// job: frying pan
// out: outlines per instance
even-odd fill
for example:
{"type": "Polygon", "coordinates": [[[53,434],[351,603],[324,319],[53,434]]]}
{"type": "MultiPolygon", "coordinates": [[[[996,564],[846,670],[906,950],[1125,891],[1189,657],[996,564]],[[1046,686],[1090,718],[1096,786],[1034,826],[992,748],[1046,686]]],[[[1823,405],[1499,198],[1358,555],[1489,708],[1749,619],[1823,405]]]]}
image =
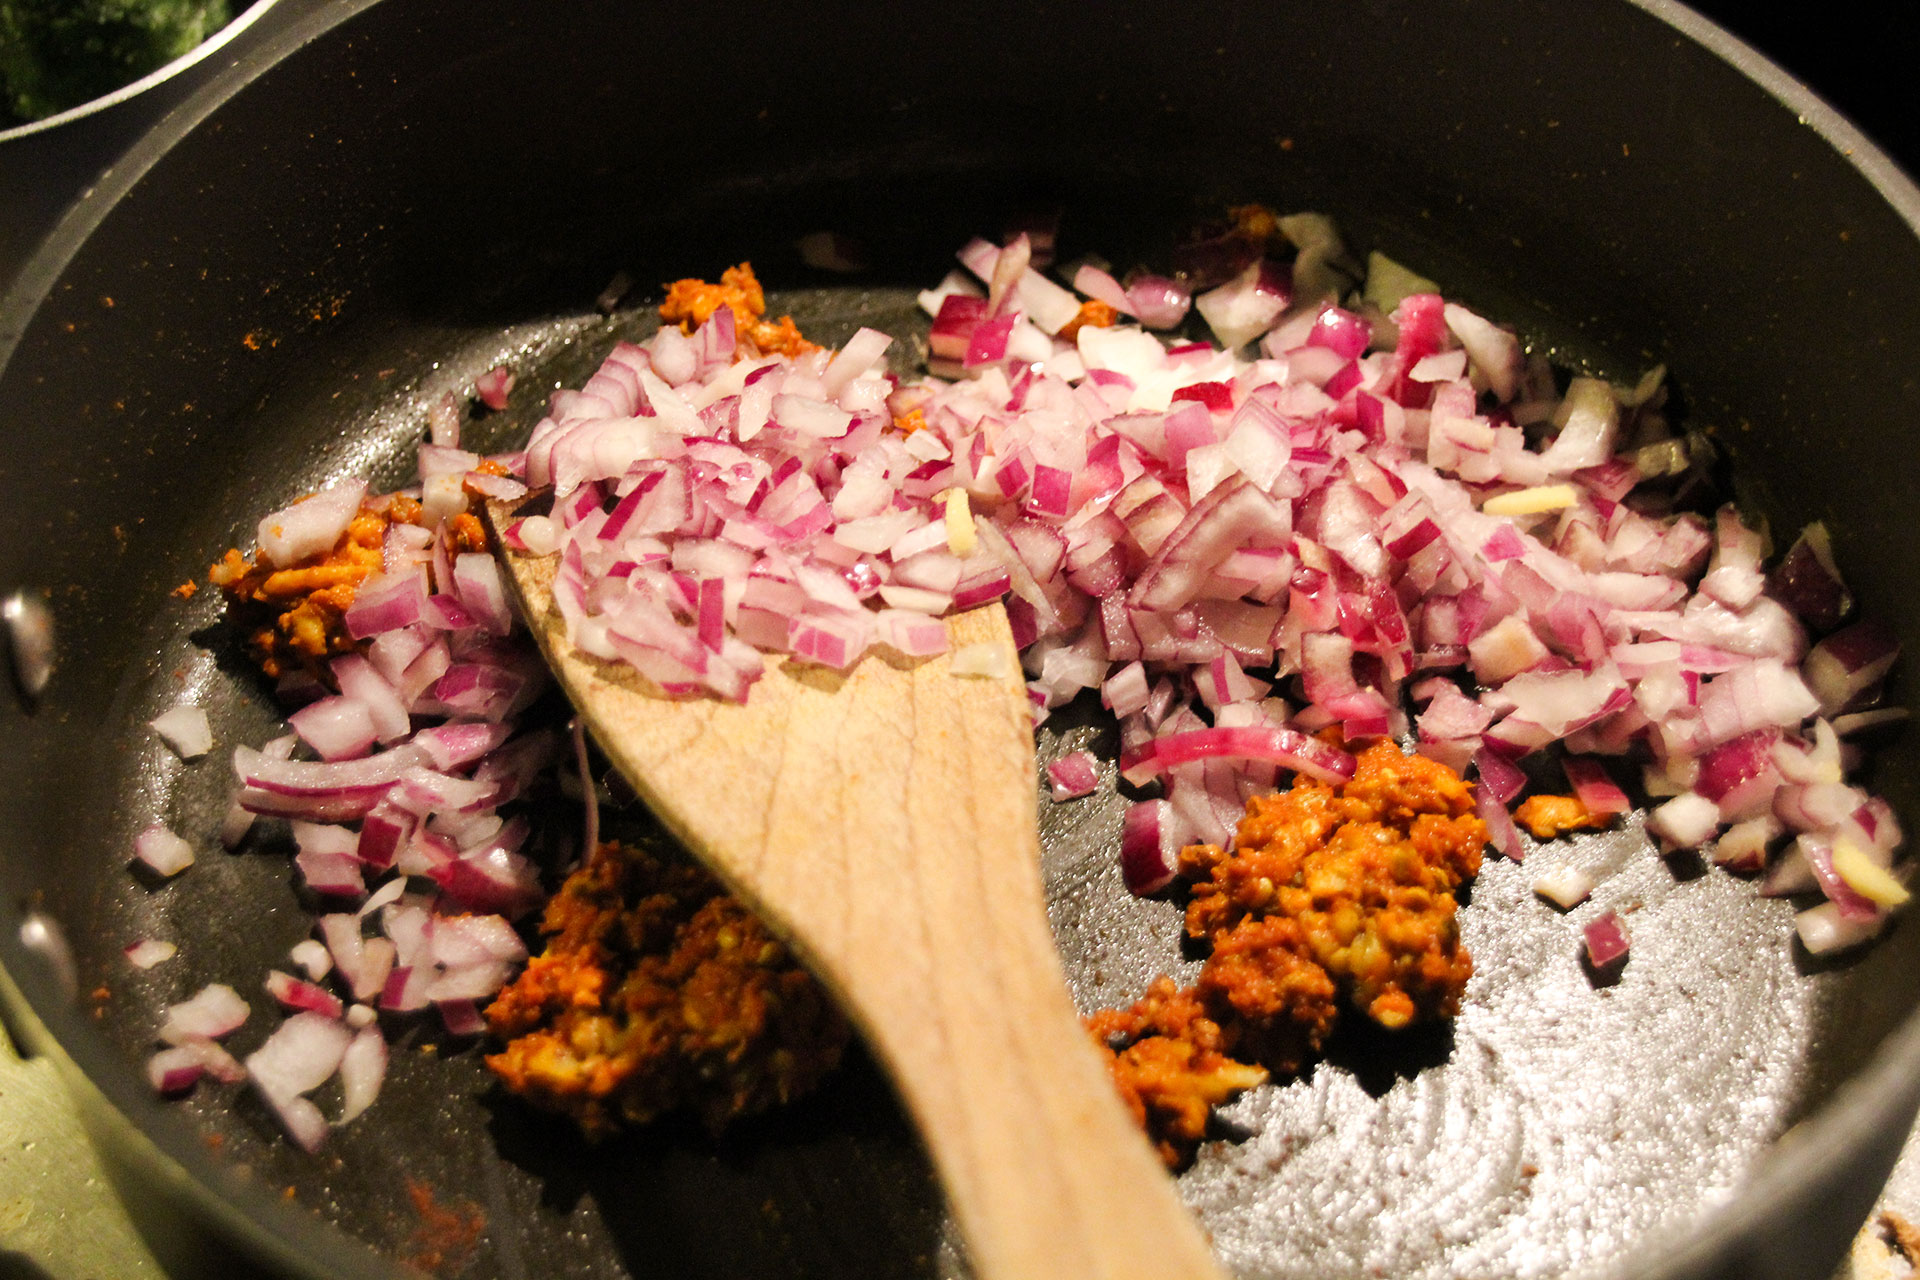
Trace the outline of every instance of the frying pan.
{"type": "MultiPolygon", "coordinates": [[[[856,1060],[816,1099],[713,1140],[669,1124],[593,1149],[489,1089],[472,1048],[411,1034],[378,1106],[312,1159],[293,1152],[245,1094],[156,1103],[139,1073],[160,1006],[215,978],[250,985],[306,928],[283,858],[272,850],[204,857],[174,884],[145,885],[123,865],[131,834],[154,819],[209,832],[229,786],[220,762],[182,767],[142,727],[185,693],[211,707],[222,748],[271,736],[277,718],[218,626],[216,602],[168,596],[271,507],[341,471],[399,483],[426,404],[505,356],[535,385],[581,374],[618,326],[590,303],[618,271],[645,285],[750,258],[818,337],[900,317],[961,241],[1032,208],[1063,208],[1064,250],[1150,261],[1194,219],[1246,198],[1334,213],[1354,246],[1387,251],[1567,363],[1625,379],[1658,361],[1675,370],[1687,422],[1715,431],[1742,500],[1782,531],[1826,518],[1856,594],[1914,645],[1920,534],[1903,506],[1920,411],[1920,194],[1866,143],[1759,60],[1678,6],[1490,0],[1269,7],[978,3],[926,20],[833,0],[806,8],[359,0],[307,8],[158,125],[44,241],[0,306],[0,588],[42,593],[57,625],[57,670],[38,703],[0,706],[0,988],[15,1037],[62,1065],[113,1173],[163,1260],[183,1273],[386,1276],[438,1249],[446,1275],[931,1275],[964,1269],[922,1158],[875,1070],[856,1060]],[[813,229],[858,237],[873,266],[846,278],[810,271],[792,241],[813,229]],[[118,952],[143,933],[181,941],[180,959],[136,975],[118,952]]],[[[1824,1276],[1872,1201],[1920,1100],[1919,934],[1907,924],[1864,953],[1816,963],[1788,943],[1790,909],[1691,859],[1657,860],[1633,825],[1550,852],[1609,871],[1594,906],[1635,907],[1635,952],[1617,985],[1597,985],[1575,962],[1575,924],[1531,900],[1522,868],[1491,862],[1462,918],[1478,972],[1456,1027],[1409,1037],[1346,1033],[1313,1072],[1233,1106],[1182,1189],[1242,1276],[1824,1276]]],[[[1129,900],[1110,864],[1119,807],[1110,797],[1044,815],[1055,930],[1084,1005],[1125,999],[1180,956],[1175,903],[1129,900]]],[[[1915,741],[1888,742],[1871,782],[1915,823],[1915,741]]],[[[1042,750],[1115,746],[1087,713],[1049,726],[1042,750]]]]}

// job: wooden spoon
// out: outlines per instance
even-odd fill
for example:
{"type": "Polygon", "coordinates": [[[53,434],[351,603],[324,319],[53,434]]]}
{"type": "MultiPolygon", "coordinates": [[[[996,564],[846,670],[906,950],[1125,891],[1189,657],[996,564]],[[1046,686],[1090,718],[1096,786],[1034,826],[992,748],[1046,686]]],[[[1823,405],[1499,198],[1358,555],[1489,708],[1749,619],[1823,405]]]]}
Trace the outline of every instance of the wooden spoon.
{"type": "MultiPolygon", "coordinates": [[[[997,603],[948,620],[951,645],[991,644],[1002,652],[1005,674],[997,679],[953,676],[947,656],[912,662],[871,652],[846,673],[772,660],[745,704],[660,698],[636,671],[574,650],[551,596],[556,558],[502,554],[518,603],[550,665],[605,754],[688,849],[781,934],[837,997],[894,1081],[932,1154],[981,1280],[1117,1280],[1121,1277],[1223,1277],[1198,1227],[1119,1098],[1073,1007],[1044,914],[1030,711],[1007,619],[997,603]]],[[[496,536],[523,502],[489,505],[496,536]]]]}

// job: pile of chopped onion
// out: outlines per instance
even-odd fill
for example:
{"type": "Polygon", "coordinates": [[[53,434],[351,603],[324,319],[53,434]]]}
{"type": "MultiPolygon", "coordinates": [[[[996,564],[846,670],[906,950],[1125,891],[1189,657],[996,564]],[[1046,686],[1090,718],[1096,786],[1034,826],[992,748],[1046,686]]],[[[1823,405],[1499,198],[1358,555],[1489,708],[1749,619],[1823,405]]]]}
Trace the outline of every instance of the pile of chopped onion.
{"type": "Polygon", "coordinates": [[[1892,861],[1901,836],[1887,805],[1844,781],[1841,734],[1889,719],[1869,707],[1896,653],[1890,636],[1868,623],[1837,630],[1852,606],[1817,526],[1768,574],[1764,538],[1726,507],[1709,520],[1679,509],[1700,488],[1700,458],[1664,419],[1660,369],[1631,389],[1577,376],[1564,388],[1512,333],[1440,295],[1379,256],[1367,289],[1341,306],[1344,251],[1324,218],[1281,220],[1299,250],[1291,264],[1255,257],[1226,264],[1201,292],[1081,266],[1075,288],[1138,321],[1058,336],[1081,314],[1081,297],[1035,269],[1026,239],[963,247],[959,272],[925,295],[934,378],[903,386],[881,363],[890,339],[863,328],[837,353],[735,360],[732,314],[616,348],[582,389],[556,392],[525,453],[525,482],[553,492],[553,508],[508,530],[515,545],[559,556],[556,597],[577,646],[631,664],[671,693],[744,698],[768,650],[843,669],[876,644],[913,656],[943,649],[942,613],[1004,599],[1026,662],[1038,716],[1090,689],[1120,718],[1123,778],[1165,785],[1128,823],[1127,880],[1143,893],[1165,883],[1183,843],[1229,841],[1246,799],[1288,768],[1336,782],[1353,771],[1352,757],[1312,735],[1334,725],[1349,739],[1391,734],[1458,769],[1475,769],[1495,845],[1517,859],[1527,847],[1504,810],[1527,781],[1516,761],[1552,747],[1588,811],[1606,818],[1629,807],[1613,771],[1632,764],[1646,793],[1664,799],[1648,826],[1667,847],[1711,847],[1727,831],[1729,865],[1766,870],[1765,892],[1822,891],[1830,901],[1800,929],[1816,951],[1872,933],[1906,894],[1892,861]],[[1155,336],[1186,317],[1189,301],[1219,345],[1155,336]]]}
{"type": "MultiPolygon", "coordinates": [[[[450,1035],[477,1035],[484,1027],[478,1009],[505,985],[528,951],[513,923],[544,901],[536,868],[523,853],[529,822],[500,812],[558,757],[559,737],[551,728],[521,732],[517,719],[545,688],[546,670],[515,624],[497,564],[489,554],[457,551],[445,520],[468,509],[470,491],[517,497],[525,488],[458,447],[459,414],[443,401],[430,414],[431,442],[421,447],[419,497],[434,523],[390,525],[380,572],[362,583],[344,622],[362,649],[326,664],[337,694],[296,679],[282,688],[289,696],[324,694],[289,715],[292,733],[259,749],[241,746],[232,753],[239,789],[220,836],[230,848],[245,839],[257,814],[288,819],[297,851],[294,862],[316,908],[316,936],[297,945],[291,958],[308,976],[269,971],[263,987],[288,1017],[243,1064],[213,1043],[234,1025],[160,1032],[169,1045],[150,1060],[150,1075],[161,1093],[180,1093],[209,1071],[221,1080],[249,1079],[299,1145],[314,1151],[330,1127],[308,1094],[338,1074],[344,1104],[334,1124],[350,1122],[375,1100],[388,1063],[383,1025],[435,1012],[450,1035]]],[[[364,484],[335,485],[262,520],[259,546],[280,568],[331,550],[363,505],[364,484]]],[[[136,856],[162,875],[175,874],[193,861],[187,843],[158,825],[141,834],[136,856]]],[[[229,987],[211,995],[227,1018],[246,1007],[229,987]]],[[[511,380],[494,371],[479,388],[483,397],[502,398],[511,380]]],[[[129,958],[148,965],[159,959],[150,943],[129,958]]]]}

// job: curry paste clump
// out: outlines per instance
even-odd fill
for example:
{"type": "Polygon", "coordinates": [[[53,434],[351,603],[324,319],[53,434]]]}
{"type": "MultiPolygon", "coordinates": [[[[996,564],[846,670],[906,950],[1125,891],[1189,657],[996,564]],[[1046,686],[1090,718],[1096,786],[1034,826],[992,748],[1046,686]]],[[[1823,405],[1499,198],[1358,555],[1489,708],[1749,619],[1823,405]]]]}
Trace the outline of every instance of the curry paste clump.
{"type": "Polygon", "coordinates": [[[1185,1165],[1203,1136],[1209,1110],[1273,1073],[1297,1073],[1319,1052],[1346,1006],[1391,1029],[1454,1017],[1473,966],[1459,936],[1455,892],[1478,872],[1486,835],[1470,786],[1445,766],[1381,740],[1358,755],[1355,775],[1338,788],[1301,776],[1288,792],[1251,798],[1230,852],[1213,845],[1190,846],[1181,853],[1181,872],[1193,885],[1185,921],[1188,934],[1212,946],[1195,986],[1182,990],[1163,977],[1129,1009],[1102,1012],[1089,1019],[1089,1028],[1108,1051],[1117,1086],[1171,1168],[1185,1165]]]}
{"type": "Polygon", "coordinates": [[[796,358],[819,348],[801,335],[791,316],[782,315],[777,321],[767,320],[764,292],[748,262],[724,270],[718,284],[694,279],[682,279],[665,286],[667,294],[659,309],[661,319],[689,333],[709,319],[723,304],[733,311],[739,354],[748,357],[776,354],[796,358]]]}
{"type": "MultiPolygon", "coordinates": [[[[248,653],[266,675],[275,679],[303,669],[322,677],[326,659],[351,652],[358,646],[344,623],[361,583],[382,569],[387,531],[392,524],[429,524],[420,502],[405,493],[368,498],[332,548],[286,567],[277,567],[259,550],[250,561],[234,548],[210,567],[209,581],[225,593],[233,619],[244,631],[248,653]]],[[[484,528],[473,514],[464,511],[449,519],[453,553],[488,550],[484,528]]]]}
{"type": "Polygon", "coordinates": [[[571,1116],[588,1136],[601,1136],[624,1122],[644,1123],[673,1110],[690,1110],[715,1130],[736,1116],[751,1114],[809,1091],[837,1064],[849,1036],[848,1026],[825,992],[760,921],[701,869],[632,845],[604,841],[549,902],[542,925],[546,947],[485,1011],[491,1031],[507,1043],[486,1063],[508,1087],[536,1104],[571,1116]]]}

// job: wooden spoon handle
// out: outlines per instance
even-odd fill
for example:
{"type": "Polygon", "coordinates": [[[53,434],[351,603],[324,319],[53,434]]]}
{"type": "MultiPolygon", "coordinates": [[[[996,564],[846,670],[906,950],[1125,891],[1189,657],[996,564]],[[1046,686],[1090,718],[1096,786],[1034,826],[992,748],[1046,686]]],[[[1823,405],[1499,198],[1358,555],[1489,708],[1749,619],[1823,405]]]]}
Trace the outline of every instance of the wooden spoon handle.
{"type": "Polygon", "coordinates": [[[1016,698],[981,697],[975,681],[952,678],[930,664],[912,681],[853,691],[884,705],[856,709],[840,727],[844,792],[819,798],[827,845],[845,850],[843,931],[824,940],[816,962],[857,1018],[922,1128],[982,1280],[1052,1277],[1218,1277],[1222,1274],[1172,1182],[1122,1105],[1068,995],[1045,910],[1036,824],[1032,730],[1005,616],[998,607],[962,616],[950,624],[954,646],[991,642],[1004,648],[1016,698]],[[912,857],[864,856],[869,847],[911,844],[912,857]]]}
{"type": "Polygon", "coordinates": [[[786,938],[837,996],[894,1079],[932,1154],[982,1280],[1218,1280],[1222,1275],[1193,1219],[1121,1101],[1071,1002],[1046,918],[1040,868],[1030,710],[1005,612],[996,604],[948,620],[952,650],[992,651],[1001,670],[992,678],[954,676],[949,656],[908,663],[872,651],[844,675],[818,667],[772,663],[744,704],[658,698],[631,668],[574,650],[552,600],[553,560],[508,554],[511,582],[538,642],[602,748],[670,830],[786,938]]]}

